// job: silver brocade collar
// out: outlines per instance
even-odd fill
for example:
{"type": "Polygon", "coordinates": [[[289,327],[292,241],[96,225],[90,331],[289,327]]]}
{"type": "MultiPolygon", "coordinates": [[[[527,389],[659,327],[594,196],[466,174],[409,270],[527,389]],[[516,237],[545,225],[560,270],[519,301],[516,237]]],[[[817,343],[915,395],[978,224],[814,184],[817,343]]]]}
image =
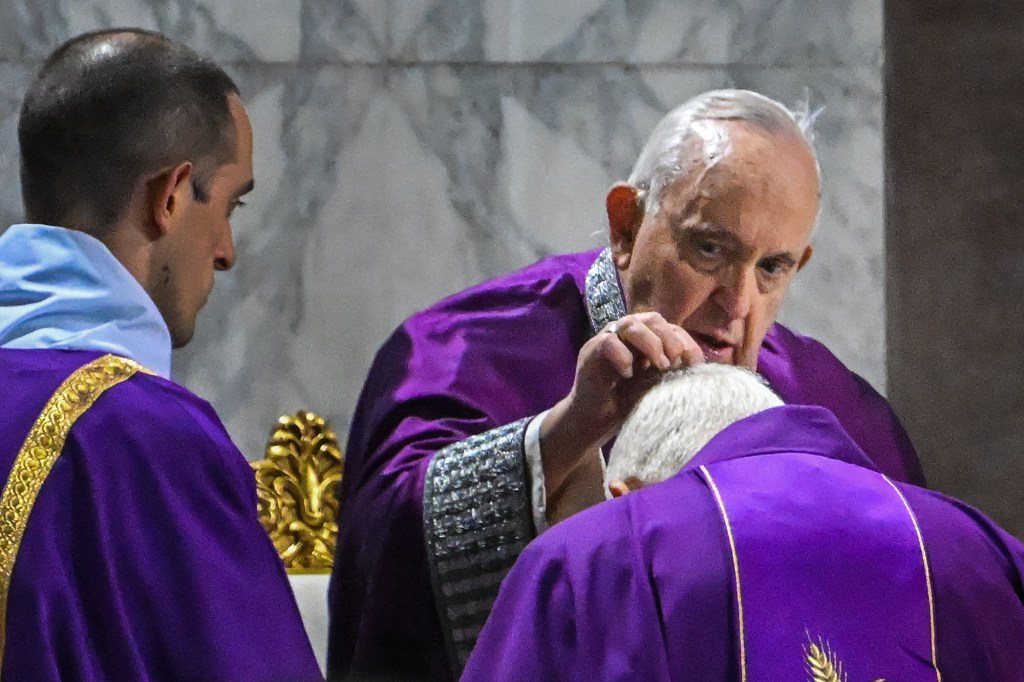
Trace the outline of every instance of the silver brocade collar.
{"type": "Polygon", "coordinates": [[[617,271],[611,257],[610,248],[604,248],[589,270],[585,282],[586,305],[592,333],[596,335],[606,325],[624,316],[626,312],[624,299],[619,283],[617,271]]]}

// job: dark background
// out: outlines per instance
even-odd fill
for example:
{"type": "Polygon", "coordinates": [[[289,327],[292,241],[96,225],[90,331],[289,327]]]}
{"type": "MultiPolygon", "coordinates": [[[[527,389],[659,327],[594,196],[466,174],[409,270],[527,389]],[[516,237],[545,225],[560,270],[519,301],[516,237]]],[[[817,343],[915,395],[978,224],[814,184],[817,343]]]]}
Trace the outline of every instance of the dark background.
{"type": "Polygon", "coordinates": [[[1024,535],[1024,230],[1024,2],[919,2],[891,0],[885,2],[885,92],[887,233],[886,240],[887,298],[888,394],[918,448],[930,485],[979,506],[1018,537],[1024,535]]]}

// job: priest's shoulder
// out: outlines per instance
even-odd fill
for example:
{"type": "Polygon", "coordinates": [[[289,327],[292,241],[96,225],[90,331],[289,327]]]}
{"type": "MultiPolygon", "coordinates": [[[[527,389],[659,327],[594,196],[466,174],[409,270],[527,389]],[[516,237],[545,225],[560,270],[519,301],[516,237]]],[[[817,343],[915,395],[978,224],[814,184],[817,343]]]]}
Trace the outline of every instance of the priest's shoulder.
{"type": "Polygon", "coordinates": [[[580,512],[558,523],[542,533],[527,546],[517,562],[528,564],[546,564],[555,560],[569,568],[580,568],[585,574],[594,557],[612,554],[628,557],[634,542],[631,536],[634,523],[629,503],[631,495],[599,503],[595,506],[580,512]]]}
{"type": "Polygon", "coordinates": [[[584,572],[592,559],[618,553],[625,559],[628,554],[634,560],[646,565],[661,548],[650,544],[657,538],[681,532],[684,537],[697,526],[707,510],[712,509],[705,486],[693,470],[684,470],[662,482],[650,485],[621,497],[603,502],[576,514],[554,526],[537,537],[525,550],[536,556],[565,557],[568,564],[578,565],[584,572]]]}
{"type": "Polygon", "coordinates": [[[1003,585],[1014,585],[1019,592],[1018,601],[1024,600],[1024,544],[983,512],[968,503],[940,492],[901,482],[897,483],[919,522],[925,546],[932,549],[930,558],[945,569],[940,577],[955,582],[969,573],[1002,572],[1008,579],[1003,585]]]}
{"type": "Polygon", "coordinates": [[[65,455],[72,453],[97,461],[92,464],[105,467],[135,467],[137,458],[146,458],[145,466],[180,470],[178,474],[183,478],[198,476],[230,477],[247,486],[253,480],[245,459],[233,442],[210,404],[173,381],[144,372],[138,372],[130,378],[106,391],[86,413],[79,418],[69,434],[65,455]]]}

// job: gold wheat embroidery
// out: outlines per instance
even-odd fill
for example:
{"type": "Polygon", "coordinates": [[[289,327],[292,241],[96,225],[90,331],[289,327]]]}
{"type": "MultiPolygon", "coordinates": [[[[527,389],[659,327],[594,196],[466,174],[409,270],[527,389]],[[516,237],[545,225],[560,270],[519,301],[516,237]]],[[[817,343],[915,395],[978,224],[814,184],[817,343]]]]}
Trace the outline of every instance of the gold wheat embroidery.
{"type": "Polygon", "coordinates": [[[842,662],[833,663],[833,655],[827,644],[819,645],[811,642],[805,651],[806,660],[808,664],[810,675],[810,682],[847,682],[847,678],[842,669],[842,662]]]}
{"type": "MultiPolygon", "coordinates": [[[[841,661],[836,657],[829,644],[820,640],[817,644],[810,640],[808,646],[804,649],[805,659],[808,666],[809,682],[848,682],[848,678],[841,661]]],[[[885,679],[878,679],[873,682],[885,682],[885,679]]]]}

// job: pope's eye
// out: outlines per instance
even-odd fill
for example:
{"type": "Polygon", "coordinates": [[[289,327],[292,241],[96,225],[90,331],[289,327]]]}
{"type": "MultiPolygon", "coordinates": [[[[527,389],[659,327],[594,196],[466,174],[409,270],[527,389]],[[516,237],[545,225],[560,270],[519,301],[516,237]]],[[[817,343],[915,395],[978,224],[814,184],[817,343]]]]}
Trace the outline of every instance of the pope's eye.
{"type": "Polygon", "coordinates": [[[721,247],[717,244],[713,242],[708,242],[698,242],[697,247],[698,251],[704,255],[711,256],[718,255],[721,251],[721,247]]]}

